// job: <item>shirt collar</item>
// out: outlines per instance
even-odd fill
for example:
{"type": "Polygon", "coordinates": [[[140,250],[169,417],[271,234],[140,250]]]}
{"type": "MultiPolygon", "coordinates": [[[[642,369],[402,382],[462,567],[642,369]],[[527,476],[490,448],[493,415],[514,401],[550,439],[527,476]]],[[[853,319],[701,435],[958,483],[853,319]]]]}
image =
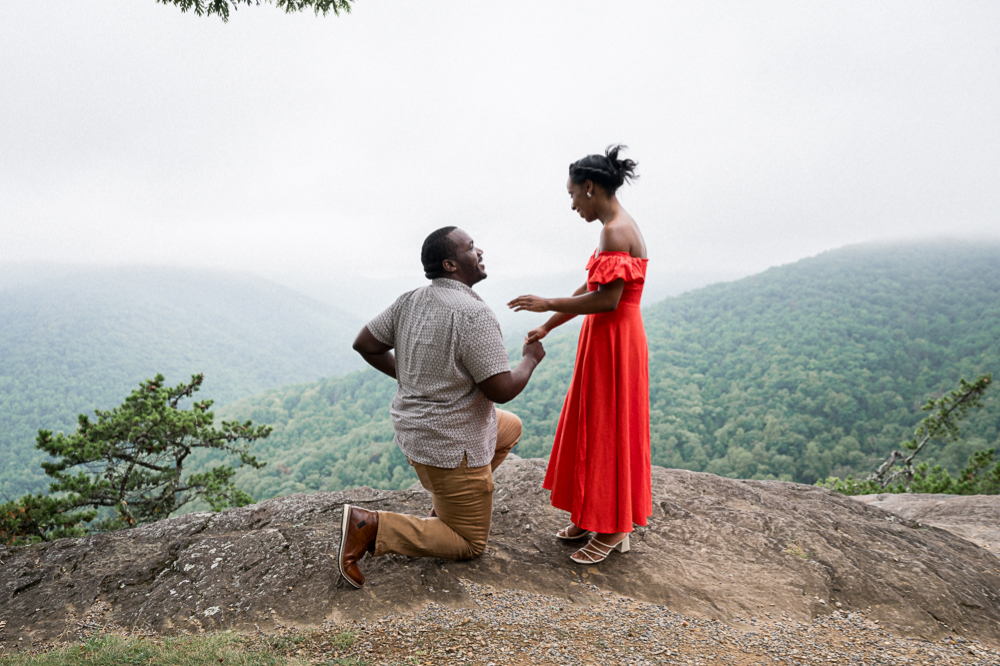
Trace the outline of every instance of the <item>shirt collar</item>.
{"type": "Polygon", "coordinates": [[[435,287],[458,290],[464,292],[482,302],[482,298],[471,288],[463,283],[449,278],[436,278],[431,281],[431,286],[435,287]]]}

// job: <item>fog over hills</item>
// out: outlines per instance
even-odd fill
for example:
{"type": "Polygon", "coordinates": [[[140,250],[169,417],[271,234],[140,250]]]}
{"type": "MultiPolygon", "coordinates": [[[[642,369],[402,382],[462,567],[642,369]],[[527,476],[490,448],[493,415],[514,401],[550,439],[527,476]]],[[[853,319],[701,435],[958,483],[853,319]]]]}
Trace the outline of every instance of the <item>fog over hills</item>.
{"type": "Polygon", "coordinates": [[[33,265],[0,268],[0,451],[6,464],[0,474],[0,488],[9,495],[40,488],[43,477],[32,445],[38,428],[57,430],[73,427],[78,413],[115,406],[142,380],[162,372],[170,383],[181,383],[197,372],[206,373],[203,394],[221,404],[274,387],[342,373],[359,368],[362,363],[349,346],[362,321],[333,307],[256,276],[215,271],[157,267],[86,268],[33,265]]]}
{"type": "MultiPolygon", "coordinates": [[[[101,267],[36,263],[0,265],[0,451],[8,465],[0,473],[0,490],[10,496],[46,487],[33,444],[38,429],[65,430],[75,427],[76,414],[117,405],[140,381],[161,372],[171,384],[203,371],[206,377],[201,395],[215,400],[217,406],[276,387],[340,375],[364,366],[350,344],[364,323],[403,292],[427,284],[424,278],[357,279],[336,284],[308,278],[290,279],[302,292],[252,274],[165,266],[101,267]]],[[[512,296],[529,291],[552,295],[571,293],[583,280],[583,272],[527,277],[491,277],[476,287],[499,317],[510,345],[546,316],[511,312],[504,305],[512,296]]],[[[690,274],[675,276],[650,289],[652,297],[713,281],[717,275],[690,274]]]]}
{"type": "MultiPolygon", "coordinates": [[[[545,321],[552,314],[526,313],[514,313],[505,304],[517,295],[532,294],[550,297],[569,296],[586,280],[585,261],[581,261],[580,270],[523,275],[495,270],[487,263],[488,277],[475,286],[475,290],[491,308],[497,316],[508,344],[513,344],[522,338],[525,332],[545,321]]],[[[393,302],[401,293],[427,285],[428,281],[420,273],[406,276],[360,279],[355,282],[332,282],[328,279],[298,275],[281,275],[272,277],[277,281],[316,299],[333,305],[366,321],[393,302]]],[[[650,262],[643,297],[643,307],[648,307],[666,298],[712,284],[744,277],[744,273],[736,271],[676,271],[652,258],[650,262]]]]}

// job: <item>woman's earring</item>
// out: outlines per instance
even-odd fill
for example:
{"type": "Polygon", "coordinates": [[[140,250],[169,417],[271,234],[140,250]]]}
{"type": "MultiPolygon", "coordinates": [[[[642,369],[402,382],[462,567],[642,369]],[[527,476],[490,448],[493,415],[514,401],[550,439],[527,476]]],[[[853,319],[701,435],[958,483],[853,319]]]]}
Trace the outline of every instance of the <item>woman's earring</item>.
{"type": "Polygon", "coordinates": [[[586,194],[587,198],[591,198],[591,192],[588,191],[586,194]]]}

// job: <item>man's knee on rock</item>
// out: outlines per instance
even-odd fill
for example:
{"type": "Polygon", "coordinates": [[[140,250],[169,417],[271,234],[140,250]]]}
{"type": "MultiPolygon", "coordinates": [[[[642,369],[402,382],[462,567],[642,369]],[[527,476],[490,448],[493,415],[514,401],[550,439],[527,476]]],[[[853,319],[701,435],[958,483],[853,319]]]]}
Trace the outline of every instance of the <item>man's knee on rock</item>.
{"type": "Polygon", "coordinates": [[[469,543],[469,556],[462,559],[474,559],[480,557],[485,551],[487,543],[486,541],[481,542],[469,543]]]}

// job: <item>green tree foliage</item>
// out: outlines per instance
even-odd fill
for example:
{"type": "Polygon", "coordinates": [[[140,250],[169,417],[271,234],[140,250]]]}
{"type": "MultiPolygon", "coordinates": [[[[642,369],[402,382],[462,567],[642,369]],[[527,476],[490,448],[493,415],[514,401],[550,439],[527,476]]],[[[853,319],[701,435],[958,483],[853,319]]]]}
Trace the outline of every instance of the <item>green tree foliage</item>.
{"type": "MultiPolygon", "coordinates": [[[[183,13],[192,10],[198,15],[217,15],[224,21],[228,21],[230,9],[235,11],[241,3],[248,6],[261,4],[261,0],[155,0],[159,3],[176,5],[183,13]]],[[[353,0],[266,0],[288,13],[300,12],[312,8],[318,16],[321,12],[324,16],[331,12],[339,16],[341,11],[349,14],[353,0]]]]}
{"type": "Polygon", "coordinates": [[[966,464],[955,477],[940,465],[931,466],[927,463],[920,463],[915,466],[910,484],[896,483],[883,486],[878,482],[866,479],[857,481],[851,475],[842,480],[836,477],[831,477],[817,484],[846,495],[859,495],[885,493],[925,493],[967,495],[987,495],[1000,494],[1000,462],[995,461],[995,451],[989,449],[974,452],[966,464]]]}
{"type": "Polygon", "coordinates": [[[120,406],[108,411],[96,410],[94,420],[80,414],[76,432],[70,435],[40,429],[35,445],[55,459],[42,465],[51,482],[51,496],[33,495],[0,505],[0,512],[4,517],[0,539],[7,541],[56,538],[80,533],[82,526],[103,511],[104,518],[94,526],[100,531],[121,529],[162,519],[198,498],[215,510],[252,503],[252,497],[232,483],[236,470],[228,464],[219,464],[194,474],[184,468],[190,456],[201,449],[215,451],[227,458],[235,455],[243,465],[258,470],[266,465],[248,451],[253,442],[269,437],[270,426],[254,426],[252,422],[223,421],[220,428],[213,427],[212,400],[194,401],[189,410],[181,408],[181,401],[192,397],[202,385],[203,375],[194,375],[189,382],[173,387],[164,386],[164,377],[159,375],[142,383],[120,406]]]}
{"type": "Polygon", "coordinates": [[[137,379],[161,373],[168,377],[187,377],[198,371],[207,377],[200,393],[213,397],[216,407],[279,386],[308,381],[361,368],[365,365],[350,346],[363,321],[264,279],[246,275],[202,270],[163,268],[115,268],[67,269],[64,275],[47,266],[15,283],[16,270],[0,265],[0,462],[0,490],[11,498],[46,491],[48,480],[39,464],[49,458],[33,445],[38,429],[73,431],[78,414],[118,406],[133,389],[137,379]]]}
{"type": "Polygon", "coordinates": [[[0,504],[0,542],[11,546],[20,543],[86,535],[84,524],[93,520],[97,515],[97,510],[74,511],[68,510],[64,499],[38,493],[0,504]]]}
{"type": "Polygon", "coordinates": [[[966,417],[971,408],[982,406],[982,396],[991,383],[991,374],[981,376],[974,384],[961,379],[959,388],[936,400],[929,400],[922,409],[933,413],[926,417],[918,424],[913,438],[902,443],[903,448],[911,452],[908,456],[898,451],[893,451],[886,462],[881,465],[868,479],[881,483],[883,487],[902,479],[902,483],[908,486],[913,477],[913,460],[931,441],[957,441],[960,437],[959,421],[966,417]]]}
{"type": "MultiPolygon", "coordinates": [[[[417,481],[413,470],[395,443],[389,405],[396,389],[395,381],[373,370],[364,370],[344,376],[272,390],[230,405],[219,411],[225,418],[246,419],[272,424],[273,433],[266,441],[257,443],[253,451],[272,462],[259,473],[246,469],[237,472],[236,483],[257,498],[267,498],[299,492],[334,490],[364,486],[396,489],[408,487],[417,481]]],[[[214,462],[219,454],[211,452],[198,457],[199,469],[214,462]]]]}
{"type": "Polygon", "coordinates": [[[911,453],[893,450],[885,461],[862,481],[856,481],[850,475],[845,479],[830,477],[818,484],[844,494],[852,495],[891,492],[941,493],[966,495],[1000,493],[1000,463],[993,466],[995,451],[988,449],[975,452],[956,478],[938,464],[931,468],[927,463],[913,464],[915,457],[922,452],[929,443],[960,440],[959,422],[967,416],[970,409],[982,406],[983,395],[993,378],[987,373],[971,384],[962,378],[959,388],[936,400],[929,400],[921,409],[932,413],[918,424],[913,438],[902,443],[902,447],[911,453]]]}

